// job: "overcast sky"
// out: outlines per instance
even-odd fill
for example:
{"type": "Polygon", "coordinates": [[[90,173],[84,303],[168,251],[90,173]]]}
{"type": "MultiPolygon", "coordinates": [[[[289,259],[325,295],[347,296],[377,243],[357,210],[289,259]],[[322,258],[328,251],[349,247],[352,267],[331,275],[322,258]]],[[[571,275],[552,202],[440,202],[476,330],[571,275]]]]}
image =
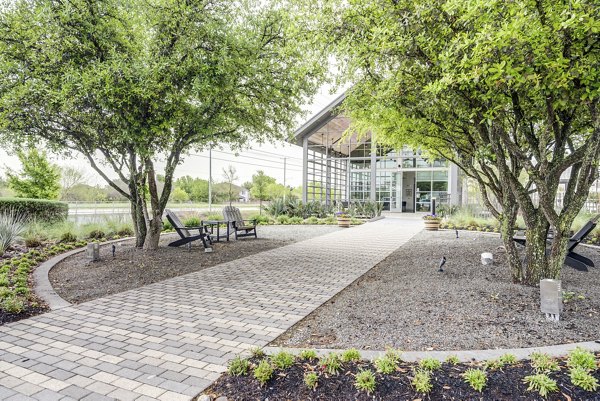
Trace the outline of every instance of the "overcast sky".
{"type": "MultiPolygon", "coordinates": [[[[237,169],[238,184],[251,180],[252,175],[258,170],[262,170],[268,175],[276,178],[279,183],[284,183],[284,158],[286,158],[287,167],[286,174],[286,184],[295,187],[301,185],[302,179],[301,171],[302,163],[302,148],[288,143],[281,142],[276,144],[252,144],[250,149],[236,155],[228,149],[212,151],[212,176],[214,181],[218,182],[223,180],[223,169],[231,164],[237,169]]],[[[184,158],[184,162],[178,166],[175,173],[176,178],[186,175],[208,179],[209,175],[209,151],[191,154],[184,158]]],[[[105,185],[104,180],[93,171],[84,158],[80,157],[68,160],[50,154],[51,161],[62,166],[68,165],[80,167],[88,173],[89,183],[93,185],[105,185]]],[[[330,94],[328,88],[323,88],[311,104],[305,109],[309,112],[306,117],[299,120],[298,127],[336,98],[340,93],[330,94]]],[[[6,153],[4,149],[0,149],[0,175],[5,176],[5,170],[7,166],[13,169],[21,168],[17,158],[6,153]]]]}

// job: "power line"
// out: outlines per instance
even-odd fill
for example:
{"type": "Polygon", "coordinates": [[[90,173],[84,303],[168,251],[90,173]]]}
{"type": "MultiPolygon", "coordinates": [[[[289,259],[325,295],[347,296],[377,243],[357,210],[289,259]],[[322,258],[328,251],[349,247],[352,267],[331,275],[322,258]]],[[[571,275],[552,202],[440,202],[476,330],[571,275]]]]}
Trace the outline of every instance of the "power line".
{"type": "MultiPolygon", "coordinates": [[[[251,152],[257,152],[276,156],[280,158],[282,157],[284,157],[279,154],[274,153],[261,150],[257,149],[250,149],[251,152]]],[[[304,159],[297,157],[289,156],[285,156],[285,157],[302,161],[304,159]]]]}
{"type": "MultiPolygon", "coordinates": [[[[246,156],[242,154],[237,155],[237,154],[232,153],[223,151],[212,150],[215,152],[231,155],[238,157],[244,157],[251,158],[257,160],[265,161],[271,163],[280,163],[280,161],[279,160],[265,159],[253,156],[253,155],[246,156]]],[[[303,167],[300,165],[295,165],[298,167],[303,167]]],[[[283,157],[279,158],[283,160],[283,157]]]]}
{"type": "MultiPolygon", "coordinates": [[[[276,169],[283,169],[283,167],[275,166],[270,166],[266,165],[247,162],[240,161],[236,160],[221,159],[221,158],[212,157],[213,160],[216,160],[228,162],[238,163],[256,166],[261,167],[276,169]]],[[[209,156],[202,155],[196,154],[192,154],[189,156],[205,158],[209,158],[209,156]]],[[[288,170],[291,170],[300,172],[303,170],[299,169],[292,169],[288,168],[288,170]]]]}

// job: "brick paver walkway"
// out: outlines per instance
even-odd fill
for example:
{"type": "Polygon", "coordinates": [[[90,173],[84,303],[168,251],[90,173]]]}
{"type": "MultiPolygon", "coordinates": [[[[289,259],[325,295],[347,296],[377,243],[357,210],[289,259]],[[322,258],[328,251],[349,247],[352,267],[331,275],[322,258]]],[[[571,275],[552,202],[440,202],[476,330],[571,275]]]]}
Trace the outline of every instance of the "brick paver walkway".
{"type": "Polygon", "coordinates": [[[237,354],[254,346],[264,346],[352,282],[408,240],[422,228],[422,221],[389,218],[279,248],[137,289],[54,311],[0,327],[0,400],[65,400],[72,399],[95,400],[189,400],[205,388],[226,369],[227,362],[237,354]]]}

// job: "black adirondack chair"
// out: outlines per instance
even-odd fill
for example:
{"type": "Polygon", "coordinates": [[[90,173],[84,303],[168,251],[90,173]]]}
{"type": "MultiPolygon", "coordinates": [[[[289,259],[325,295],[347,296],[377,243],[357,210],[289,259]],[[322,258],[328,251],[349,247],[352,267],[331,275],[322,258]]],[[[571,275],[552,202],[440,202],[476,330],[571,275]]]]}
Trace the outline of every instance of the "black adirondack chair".
{"type": "Polygon", "coordinates": [[[247,237],[252,236],[257,239],[256,226],[249,220],[244,220],[241,214],[240,209],[233,206],[226,206],[223,210],[223,216],[230,226],[234,233],[236,240],[240,237],[247,237]]]}
{"type": "Polygon", "coordinates": [[[169,243],[168,246],[174,247],[178,247],[182,245],[186,245],[191,246],[191,242],[197,240],[201,240],[206,252],[211,252],[213,248],[208,245],[212,245],[212,241],[209,235],[205,231],[204,226],[194,227],[186,227],[172,210],[166,209],[165,211],[167,220],[168,220],[180,237],[180,239],[169,243]],[[198,230],[198,234],[192,234],[189,230],[198,230]]]}
{"type": "MultiPolygon", "coordinates": [[[[577,270],[584,271],[588,271],[588,267],[595,267],[594,262],[588,258],[575,252],[575,248],[593,231],[597,224],[598,220],[600,220],[600,214],[599,214],[589,221],[576,233],[569,239],[568,252],[565,260],[565,264],[577,270]]],[[[523,237],[513,237],[514,241],[522,245],[526,246],[526,239],[523,237]]],[[[548,242],[551,244],[552,238],[548,238],[548,242]]]]}

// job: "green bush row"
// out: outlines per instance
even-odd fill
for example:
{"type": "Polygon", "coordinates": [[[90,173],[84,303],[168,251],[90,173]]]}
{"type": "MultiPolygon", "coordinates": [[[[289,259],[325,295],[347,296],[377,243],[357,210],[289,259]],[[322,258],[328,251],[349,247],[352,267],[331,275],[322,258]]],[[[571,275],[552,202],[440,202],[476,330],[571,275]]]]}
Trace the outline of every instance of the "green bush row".
{"type": "MultiPolygon", "coordinates": [[[[304,384],[311,390],[315,390],[320,381],[330,380],[333,375],[346,374],[348,366],[343,365],[349,363],[360,363],[358,372],[355,376],[354,387],[369,394],[374,392],[378,384],[376,375],[396,375],[408,372],[407,366],[400,366],[401,352],[391,349],[370,363],[361,360],[361,355],[355,348],[338,353],[331,353],[320,358],[314,350],[304,350],[297,356],[283,350],[273,355],[267,356],[260,348],[252,349],[250,359],[244,359],[238,356],[229,363],[228,372],[229,376],[241,376],[252,375],[262,388],[277,374],[286,377],[285,370],[297,363],[304,368],[304,384]]],[[[561,369],[560,361],[546,354],[537,352],[530,355],[529,366],[532,373],[523,377],[522,382],[528,386],[526,391],[537,393],[544,398],[560,390],[556,380],[552,376],[561,369]]],[[[598,370],[599,362],[593,353],[578,347],[570,352],[562,365],[563,369],[567,370],[571,384],[588,392],[596,392],[600,386],[593,374],[598,370]]],[[[527,364],[519,361],[513,354],[505,354],[499,358],[485,362],[462,365],[467,369],[461,374],[462,380],[474,390],[480,393],[488,386],[488,372],[493,371],[501,371],[510,365],[527,364]]],[[[434,372],[443,368],[443,362],[433,358],[423,358],[411,366],[411,384],[415,391],[422,394],[428,394],[433,390],[434,372]]],[[[459,365],[459,359],[451,354],[444,362],[448,365],[459,365]]]]}
{"type": "Polygon", "coordinates": [[[0,198],[0,213],[7,212],[12,210],[20,214],[24,215],[27,220],[34,220],[46,222],[56,222],[66,220],[68,215],[68,203],[48,200],[21,198],[0,198]]]}

